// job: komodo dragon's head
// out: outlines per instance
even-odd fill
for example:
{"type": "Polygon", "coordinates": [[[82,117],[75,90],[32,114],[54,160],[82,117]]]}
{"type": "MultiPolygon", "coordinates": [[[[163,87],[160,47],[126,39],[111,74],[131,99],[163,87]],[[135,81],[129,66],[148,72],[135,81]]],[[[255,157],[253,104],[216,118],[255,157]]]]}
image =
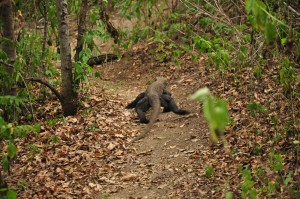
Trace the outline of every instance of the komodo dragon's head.
{"type": "Polygon", "coordinates": [[[156,81],[161,82],[166,86],[167,86],[168,82],[166,78],[162,77],[156,77],[156,81]]]}

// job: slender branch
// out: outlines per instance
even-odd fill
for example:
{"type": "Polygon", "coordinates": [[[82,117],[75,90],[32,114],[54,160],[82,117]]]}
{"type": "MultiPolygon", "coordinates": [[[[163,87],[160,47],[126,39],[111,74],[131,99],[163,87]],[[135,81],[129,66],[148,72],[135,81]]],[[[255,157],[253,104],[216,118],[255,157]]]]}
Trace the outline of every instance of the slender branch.
{"type": "Polygon", "coordinates": [[[300,16],[300,13],[298,12],[292,7],[285,2],[283,2],[285,6],[287,6],[289,10],[290,10],[296,14],[296,15],[300,16]]]}
{"type": "Polygon", "coordinates": [[[63,98],[61,94],[48,82],[44,80],[37,78],[26,78],[25,80],[36,82],[40,83],[48,87],[55,95],[57,97],[61,103],[63,102],[63,98]]]}
{"type": "MultiPolygon", "coordinates": [[[[32,104],[34,104],[32,102],[31,95],[28,94],[28,97],[31,110],[31,113],[33,117],[34,123],[36,120],[34,113],[32,104]]],[[[24,77],[20,71],[19,74],[24,84],[26,89],[27,89],[27,93],[29,93],[29,89],[25,81],[24,77]]]]}
{"type": "Polygon", "coordinates": [[[117,30],[110,21],[109,15],[108,15],[106,11],[106,7],[103,0],[102,0],[98,3],[100,3],[100,13],[99,11],[100,19],[102,20],[106,27],[107,32],[109,33],[114,40],[114,43],[118,43],[119,41],[119,36],[120,36],[118,31],[117,30]]]}
{"type": "Polygon", "coordinates": [[[45,71],[45,57],[46,47],[46,43],[48,31],[48,21],[47,12],[48,14],[47,9],[46,3],[47,2],[43,1],[43,11],[40,6],[40,3],[38,4],[39,6],[38,6],[41,13],[44,19],[44,30],[43,39],[42,48],[42,52],[41,59],[42,67],[45,71]]]}
{"type": "Polygon", "coordinates": [[[0,64],[1,64],[7,67],[14,69],[14,66],[4,62],[0,60],[0,64]]]}
{"type": "Polygon", "coordinates": [[[287,25],[283,22],[278,19],[271,14],[264,8],[260,5],[258,4],[257,6],[262,10],[274,21],[276,21],[280,24],[286,27],[288,27],[288,25],[287,25]]]}
{"type": "Polygon", "coordinates": [[[44,1],[43,8],[42,10],[41,3],[42,0],[38,0],[37,5],[38,9],[41,14],[43,18],[45,18],[47,13],[43,11],[46,11],[44,10],[45,4],[45,3],[44,1]]]}

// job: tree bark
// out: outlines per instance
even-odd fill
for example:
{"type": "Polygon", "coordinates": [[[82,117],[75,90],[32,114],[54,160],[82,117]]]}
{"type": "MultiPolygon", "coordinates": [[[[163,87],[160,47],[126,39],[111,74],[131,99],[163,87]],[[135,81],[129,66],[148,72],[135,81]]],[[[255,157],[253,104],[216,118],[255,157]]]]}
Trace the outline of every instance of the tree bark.
{"type": "MultiPolygon", "coordinates": [[[[2,28],[4,41],[1,46],[1,47],[6,54],[8,59],[7,63],[13,66],[15,62],[16,52],[15,48],[14,27],[13,3],[12,0],[5,0],[7,1],[3,1],[0,5],[0,20],[2,23],[2,28]]],[[[14,95],[14,89],[12,89],[13,83],[12,74],[13,76],[14,68],[12,67],[8,67],[4,65],[3,66],[5,67],[3,67],[6,72],[8,76],[3,82],[3,87],[2,89],[3,95],[14,95]]]]}
{"type": "Polygon", "coordinates": [[[45,72],[46,66],[45,58],[46,46],[48,30],[48,13],[46,3],[46,1],[39,1],[38,3],[38,7],[40,12],[44,19],[43,37],[42,49],[41,61],[42,63],[43,75],[43,77],[45,72]]]}
{"type": "Polygon", "coordinates": [[[75,62],[79,61],[79,53],[82,51],[83,47],[83,39],[86,32],[86,14],[88,10],[88,1],[86,0],[82,0],[79,16],[78,30],[78,34],[77,41],[75,57],[74,56],[75,62]]]}
{"type": "Polygon", "coordinates": [[[67,21],[68,13],[67,0],[57,0],[58,18],[58,29],[60,45],[61,65],[61,78],[62,82],[61,87],[61,95],[63,99],[62,106],[63,111],[65,116],[73,115],[77,113],[78,98],[77,94],[74,90],[73,77],[73,68],[71,58],[71,51],[69,39],[69,33],[67,21]]]}
{"type": "Polygon", "coordinates": [[[53,92],[60,102],[61,104],[65,101],[64,100],[60,93],[48,82],[44,80],[38,78],[34,78],[30,77],[31,78],[26,78],[25,80],[36,82],[37,82],[47,87],[53,92]]]}

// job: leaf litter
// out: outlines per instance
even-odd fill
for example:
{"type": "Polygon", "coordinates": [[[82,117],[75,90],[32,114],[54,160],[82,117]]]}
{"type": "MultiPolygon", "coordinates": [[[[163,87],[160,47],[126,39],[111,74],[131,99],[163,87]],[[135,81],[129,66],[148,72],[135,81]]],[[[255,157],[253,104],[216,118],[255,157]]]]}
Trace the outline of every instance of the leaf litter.
{"type": "MultiPolygon", "coordinates": [[[[282,94],[282,90],[272,81],[267,78],[258,81],[250,78],[248,70],[241,69],[234,73],[226,73],[221,76],[214,68],[207,68],[201,60],[198,66],[188,60],[181,66],[175,66],[170,63],[164,63],[154,62],[139,49],[132,54],[131,59],[103,66],[99,69],[105,78],[91,80],[87,90],[81,96],[83,100],[82,107],[75,116],[60,119],[55,122],[49,122],[57,116],[60,109],[57,102],[50,99],[37,108],[42,130],[40,134],[29,133],[28,138],[17,140],[18,156],[12,165],[11,177],[7,178],[9,185],[17,187],[19,198],[102,198],[106,196],[110,198],[224,198],[226,192],[231,191],[236,198],[240,198],[242,178],[240,168],[264,168],[267,178],[271,181],[276,181],[276,172],[269,167],[269,154],[272,149],[285,152],[282,156],[285,161],[282,175],[286,176],[289,171],[293,171],[293,185],[298,178],[300,170],[296,168],[299,161],[290,145],[294,139],[283,137],[275,141],[269,138],[276,135],[280,129],[283,129],[290,118],[286,110],[289,105],[282,94]],[[161,114],[160,118],[149,135],[139,142],[129,146],[128,141],[141,132],[142,126],[137,121],[134,111],[124,110],[125,105],[144,89],[148,80],[152,80],[156,76],[166,76],[170,81],[170,89],[179,105],[188,108],[196,116],[173,120],[178,116],[171,113],[161,114]],[[211,145],[208,136],[207,124],[201,115],[201,105],[186,98],[198,89],[206,86],[216,95],[228,100],[232,122],[226,130],[226,137],[230,145],[231,153],[227,155],[221,144],[211,145]],[[268,104],[268,111],[256,113],[255,118],[247,109],[250,99],[257,103],[268,104]],[[211,178],[207,177],[206,169],[211,164],[213,171],[211,178]],[[268,118],[277,116],[278,122],[276,125],[268,118]],[[32,145],[36,146],[39,152],[28,149],[32,145]],[[142,55],[146,63],[142,65],[140,61],[142,55]],[[255,152],[255,147],[259,148],[261,152],[255,152]],[[55,135],[59,141],[54,141],[55,135]],[[127,82],[123,85],[120,81],[127,82]]],[[[265,69],[266,77],[273,77],[278,71],[265,69]]],[[[287,192],[280,190],[276,196],[285,196],[287,192]]],[[[263,184],[256,183],[257,188],[263,184]]]]}

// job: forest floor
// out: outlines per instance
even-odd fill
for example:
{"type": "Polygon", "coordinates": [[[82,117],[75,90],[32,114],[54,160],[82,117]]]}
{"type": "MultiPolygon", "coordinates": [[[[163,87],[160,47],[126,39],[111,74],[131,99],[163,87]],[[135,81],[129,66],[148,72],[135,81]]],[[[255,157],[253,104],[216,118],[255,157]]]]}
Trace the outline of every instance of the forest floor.
{"type": "MultiPolygon", "coordinates": [[[[201,115],[200,106],[198,102],[193,101],[189,98],[198,88],[194,77],[199,77],[199,73],[195,72],[184,72],[183,70],[189,70],[187,66],[177,66],[170,64],[162,64],[158,62],[152,62],[151,56],[147,55],[146,49],[136,49],[129,57],[125,57],[119,62],[100,67],[101,76],[103,81],[99,82],[112,93],[117,93],[123,100],[125,105],[134,99],[138,94],[146,89],[148,82],[155,79],[155,77],[162,76],[168,78],[169,82],[168,87],[179,106],[192,112],[186,116],[179,116],[172,113],[160,113],[159,120],[155,124],[148,136],[138,142],[127,144],[134,150],[129,159],[120,169],[123,174],[121,180],[124,181],[121,186],[123,188],[108,196],[113,198],[204,198],[208,191],[208,187],[203,179],[205,175],[204,169],[206,164],[200,156],[210,148],[209,144],[207,124],[201,115]]],[[[136,136],[141,133],[145,125],[139,124],[135,111],[131,110],[130,116],[134,122],[133,126],[136,130],[131,135],[136,136]]]]}
{"type": "MultiPolygon", "coordinates": [[[[244,181],[242,174],[243,169],[260,169],[265,173],[256,173],[258,181],[255,186],[265,188],[269,186],[268,182],[277,182],[278,171],[274,170],[270,162],[274,150],[285,152],[280,156],[284,160],[280,174],[285,180],[291,171],[294,177],[289,183],[296,184],[300,175],[299,162],[291,143],[295,140],[293,136],[285,137],[280,129],[285,129],[288,121],[290,121],[289,106],[281,88],[275,83],[274,78],[278,73],[279,67],[270,66],[262,69],[263,78],[257,80],[252,75],[251,68],[227,69],[225,74],[206,64],[205,55],[196,61],[192,61],[190,55],[184,55],[181,59],[181,64],[177,65],[170,61],[158,62],[150,52],[155,49],[150,42],[135,46],[119,60],[95,67],[90,75],[89,81],[84,83],[80,92],[82,103],[77,115],[66,118],[62,117],[60,104],[52,95],[45,101],[33,105],[34,115],[42,130],[39,134],[31,133],[24,139],[17,140],[18,155],[12,164],[10,176],[4,176],[10,187],[16,188],[19,198],[124,198],[224,198],[227,192],[232,192],[235,198],[241,198],[241,186],[244,181]],[[180,108],[188,110],[192,113],[184,117],[171,113],[161,113],[158,120],[145,138],[135,143],[128,143],[143,131],[145,125],[139,123],[135,111],[125,109],[126,105],[147,88],[148,83],[158,76],[166,77],[169,82],[168,88],[180,108]],[[225,131],[231,152],[225,152],[223,144],[211,145],[207,124],[202,115],[201,104],[188,98],[196,91],[206,86],[214,94],[227,100],[232,121],[225,131]],[[267,110],[256,109],[248,111],[250,101],[267,106],[267,110]],[[100,77],[95,75],[99,71],[100,77]]],[[[276,191],[264,192],[261,198],[286,198],[286,188],[276,191]]]]}
{"type": "Polygon", "coordinates": [[[179,66],[151,61],[151,56],[144,54],[148,51],[144,48],[135,50],[118,61],[94,68],[94,72],[100,72],[100,78],[92,75],[88,83],[84,84],[82,97],[85,99],[77,115],[65,118],[57,118],[60,108],[59,104],[54,100],[47,101],[45,106],[36,108],[41,115],[36,115],[42,124],[42,132],[38,135],[33,133],[25,140],[18,141],[18,157],[11,168],[12,174],[8,181],[11,186],[17,188],[21,198],[115,198],[207,198],[210,191],[205,180],[205,167],[209,149],[210,151],[207,125],[200,113],[200,104],[188,98],[198,89],[200,78],[200,66],[179,66]],[[173,113],[161,113],[150,133],[143,139],[130,145],[129,141],[142,132],[145,125],[139,123],[134,110],[126,110],[125,106],[141,92],[145,90],[148,82],[153,80],[158,76],[163,76],[169,79],[168,90],[171,92],[179,107],[189,110],[191,114],[184,116],[180,116],[173,113]],[[58,142],[53,141],[54,137],[59,138],[58,142]]]}
{"type": "MultiPolygon", "coordinates": [[[[80,95],[82,102],[81,107],[75,116],[62,117],[59,102],[50,94],[48,99],[33,107],[37,123],[41,124],[41,134],[31,133],[24,139],[20,139],[15,142],[18,149],[17,158],[13,161],[10,176],[4,176],[10,187],[17,189],[19,198],[139,198],[225,198],[226,192],[232,192],[235,198],[241,198],[242,168],[261,168],[265,170],[260,178],[276,182],[277,171],[272,169],[269,157],[273,150],[286,150],[281,156],[285,162],[282,166],[281,176],[285,179],[291,170],[295,178],[290,179],[290,183],[296,184],[300,172],[293,148],[289,147],[294,137],[287,138],[283,137],[270,141],[277,131],[268,117],[274,115],[278,118],[278,125],[285,125],[287,103],[283,103],[285,99],[274,83],[266,78],[253,84],[251,93],[247,92],[249,81],[238,82],[233,77],[247,80],[247,70],[242,69],[233,75],[229,72],[225,77],[212,67],[205,67],[205,57],[193,63],[189,56],[183,56],[181,65],[175,65],[171,62],[162,63],[155,60],[149,53],[150,45],[135,46],[118,61],[95,67],[88,82],[84,83],[80,95]],[[172,113],[161,113],[158,120],[145,138],[135,143],[128,143],[143,131],[145,125],[139,123],[135,111],[125,109],[126,105],[133,100],[138,94],[146,89],[148,82],[153,80],[158,76],[166,77],[169,82],[168,88],[180,108],[188,109],[192,113],[183,117],[172,113]],[[226,128],[226,138],[229,144],[230,152],[225,152],[223,144],[211,145],[207,124],[202,115],[200,103],[189,98],[196,90],[208,86],[212,92],[228,100],[233,123],[226,128]],[[270,103],[268,112],[256,112],[255,118],[246,109],[250,96],[263,104],[267,99],[270,103]],[[99,78],[95,73],[101,73],[99,78]],[[268,92],[261,92],[262,88],[268,92]],[[264,136],[267,131],[269,136],[264,136]]],[[[279,198],[288,198],[283,190],[268,193],[266,198],[281,194],[279,198]]],[[[273,77],[277,72],[266,68],[266,77],[273,77]]],[[[262,180],[260,186],[265,186],[262,180]]]]}

